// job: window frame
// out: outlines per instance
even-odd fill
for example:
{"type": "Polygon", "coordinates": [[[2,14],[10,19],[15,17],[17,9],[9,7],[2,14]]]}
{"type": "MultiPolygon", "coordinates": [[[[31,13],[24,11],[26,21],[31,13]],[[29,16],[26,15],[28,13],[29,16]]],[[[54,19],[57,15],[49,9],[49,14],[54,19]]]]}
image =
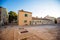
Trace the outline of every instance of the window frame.
{"type": "Polygon", "coordinates": [[[28,17],[28,14],[24,14],[25,17],[28,17]]]}
{"type": "Polygon", "coordinates": [[[27,23],[27,20],[24,20],[24,23],[27,23]]]}

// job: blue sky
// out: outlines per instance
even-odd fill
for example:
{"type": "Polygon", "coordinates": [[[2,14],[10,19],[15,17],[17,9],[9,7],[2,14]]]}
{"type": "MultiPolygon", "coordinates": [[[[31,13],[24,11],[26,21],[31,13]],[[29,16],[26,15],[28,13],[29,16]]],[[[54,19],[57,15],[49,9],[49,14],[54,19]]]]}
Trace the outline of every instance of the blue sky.
{"type": "Polygon", "coordinates": [[[60,17],[60,0],[0,0],[0,6],[1,6],[7,9],[9,13],[9,11],[15,11],[18,15],[18,10],[21,10],[22,9],[26,11],[32,12],[32,16],[37,17],[35,16],[41,17],[45,17],[43,16],[49,15],[55,17],[60,17]]]}

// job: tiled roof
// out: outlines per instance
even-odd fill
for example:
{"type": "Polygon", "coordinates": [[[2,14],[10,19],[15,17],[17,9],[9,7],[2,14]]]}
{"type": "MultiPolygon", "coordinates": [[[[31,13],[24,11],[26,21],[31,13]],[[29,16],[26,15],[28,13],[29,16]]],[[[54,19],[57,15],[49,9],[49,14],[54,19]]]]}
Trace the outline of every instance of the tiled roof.
{"type": "Polygon", "coordinates": [[[32,17],[32,20],[49,20],[52,21],[50,19],[42,18],[40,18],[32,17]]]}
{"type": "Polygon", "coordinates": [[[32,15],[32,12],[24,11],[23,9],[18,11],[22,12],[31,13],[32,15]]]}
{"type": "Polygon", "coordinates": [[[56,18],[48,15],[43,18],[56,18]]]}

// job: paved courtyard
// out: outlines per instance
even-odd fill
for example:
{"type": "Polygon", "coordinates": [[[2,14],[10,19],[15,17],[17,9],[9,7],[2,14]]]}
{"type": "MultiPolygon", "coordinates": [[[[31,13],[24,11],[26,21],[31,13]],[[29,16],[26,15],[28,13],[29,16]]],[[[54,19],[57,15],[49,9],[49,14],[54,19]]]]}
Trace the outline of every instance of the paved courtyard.
{"type": "Polygon", "coordinates": [[[45,25],[33,26],[26,26],[22,27],[15,25],[11,25],[13,26],[7,26],[7,28],[5,27],[6,28],[1,28],[0,33],[0,40],[60,40],[60,25],[45,25]]]}

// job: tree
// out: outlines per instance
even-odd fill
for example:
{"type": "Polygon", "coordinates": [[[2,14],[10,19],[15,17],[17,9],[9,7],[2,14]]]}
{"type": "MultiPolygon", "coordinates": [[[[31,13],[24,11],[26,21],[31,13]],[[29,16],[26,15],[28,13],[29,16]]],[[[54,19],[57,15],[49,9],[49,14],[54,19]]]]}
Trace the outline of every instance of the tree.
{"type": "Polygon", "coordinates": [[[15,20],[16,21],[17,20],[17,16],[16,12],[11,11],[7,14],[9,14],[9,23],[10,23],[15,20]]]}

